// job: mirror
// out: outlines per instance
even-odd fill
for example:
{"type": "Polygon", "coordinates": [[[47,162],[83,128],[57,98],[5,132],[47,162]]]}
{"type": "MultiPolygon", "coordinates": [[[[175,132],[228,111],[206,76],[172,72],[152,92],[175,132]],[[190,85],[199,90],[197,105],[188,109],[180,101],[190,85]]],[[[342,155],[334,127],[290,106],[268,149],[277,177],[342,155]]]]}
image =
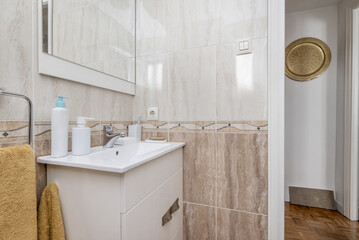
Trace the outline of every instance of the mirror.
{"type": "Polygon", "coordinates": [[[135,83],[135,16],[136,0],[42,0],[42,52],[53,56],[85,67],[128,82],[135,83]]]}

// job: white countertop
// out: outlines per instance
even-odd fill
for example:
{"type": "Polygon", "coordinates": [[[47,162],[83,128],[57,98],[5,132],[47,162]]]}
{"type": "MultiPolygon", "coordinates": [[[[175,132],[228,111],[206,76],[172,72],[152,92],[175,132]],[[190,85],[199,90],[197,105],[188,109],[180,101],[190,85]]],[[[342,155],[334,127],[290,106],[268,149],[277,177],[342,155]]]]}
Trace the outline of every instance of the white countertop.
{"type": "Polygon", "coordinates": [[[91,148],[91,153],[84,156],[73,156],[70,152],[67,156],[59,158],[54,158],[50,156],[37,157],[37,162],[45,164],[64,166],[88,169],[111,172],[123,173],[152,160],[171,152],[183,147],[185,143],[172,142],[162,143],[149,143],[142,142],[125,146],[115,146],[112,148],[108,149],[100,147],[91,148]]]}

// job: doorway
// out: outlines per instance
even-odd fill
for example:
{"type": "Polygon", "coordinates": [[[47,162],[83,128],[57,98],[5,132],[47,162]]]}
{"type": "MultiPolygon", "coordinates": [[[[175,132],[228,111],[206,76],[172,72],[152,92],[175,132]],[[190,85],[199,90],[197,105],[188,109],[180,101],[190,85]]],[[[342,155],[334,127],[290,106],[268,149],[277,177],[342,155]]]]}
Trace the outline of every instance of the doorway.
{"type": "Polygon", "coordinates": [[[304,239],[315,236],[324,240],[326,235],[335,239],[359,239],[358,231],[359,225],[349,220],[358,220],[358,176],[359,96],[359,87],[358,72],[348,66],[359,66],[359,52],[354,43],[359,44],[359,37],[356,38],[359,27],[355,28],[357,19],[357,13],[358,1],[344,0],[305,0],[301,1],[291,0],[286,0],[286,46],[298,39],[309,37],[319,39],[329,46],[331,53],[331,63],[324,73],[309,81],[296,81],[286,76],[285,83],[285,207],[286,212],[285,223],[285,230],[286,239],[304,239]],[[331,225],[332,229],[326,229],[319,223],[327,218],[326,223],[331,225]],[[337,222],[344,223],[346,227],[341,226],[335,227],[337,222]],[[306,224],[309,220],[313,224],[306,224]],[[300,227],[294,223],[301,223],[300,227]]]}

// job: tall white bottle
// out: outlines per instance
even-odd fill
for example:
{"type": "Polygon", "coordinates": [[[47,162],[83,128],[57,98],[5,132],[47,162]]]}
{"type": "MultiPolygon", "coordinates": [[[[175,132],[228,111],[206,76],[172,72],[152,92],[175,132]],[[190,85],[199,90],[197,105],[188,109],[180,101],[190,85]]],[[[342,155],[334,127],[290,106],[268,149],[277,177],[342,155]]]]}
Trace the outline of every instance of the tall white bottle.
{"type": "Polygon", "coordinates": [[[85,155],[90,153],[91,143],[91,133],[90,128],[86,127],[86,121],[89,120],[94,120],[94,118],[81,117],[77,117],[77,127],[72,128],[72,155],[77,156],[85,155]]]}
{"type": "Polygon", "coordinates": [[[68,153],[68,137],[69,117],[68,110],[65,108],[66,106],[64,101],[63,100],[64,98],[68,99],[70,98],[60,96],[58,97],[59,99],[57,103],[56,101],[56,107],[52,109],[51,124],[51,153],[52,157],[63,157],[67,155],[68,153]]]}

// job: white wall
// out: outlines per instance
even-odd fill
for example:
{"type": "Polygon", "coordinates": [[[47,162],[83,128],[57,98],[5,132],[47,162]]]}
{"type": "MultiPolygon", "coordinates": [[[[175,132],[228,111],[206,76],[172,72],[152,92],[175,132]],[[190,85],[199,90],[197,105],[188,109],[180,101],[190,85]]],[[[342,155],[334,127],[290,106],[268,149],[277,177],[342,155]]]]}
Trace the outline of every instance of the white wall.
{"type": "Polygon", "coordinates": [[[320,77],[311,81],[305,82],[299,82],[286,78],[285,95],[285,115],[286,121],[285,132],[285,195],[286,201],[289,200],[288,186],[294,186],[334,190],[335,184],[336,129],[337,62],[337,5],[304,11],[288,13],[286,16],[286,45],[297,39],[304,37],[313,37],[318,38],[327,43],[331,50],[332,54],[332,61],[327,71],[320,77]]]}

